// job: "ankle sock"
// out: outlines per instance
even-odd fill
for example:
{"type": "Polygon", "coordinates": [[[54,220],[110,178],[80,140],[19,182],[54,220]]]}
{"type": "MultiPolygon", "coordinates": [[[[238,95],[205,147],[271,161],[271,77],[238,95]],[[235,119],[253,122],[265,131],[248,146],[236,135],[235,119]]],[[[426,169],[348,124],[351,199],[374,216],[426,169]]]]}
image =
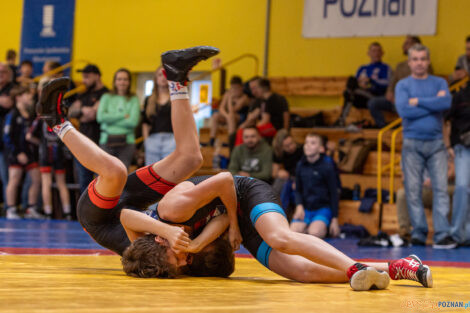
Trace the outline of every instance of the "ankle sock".
{"type": "Polygon", "coordinates": [[[347,271],[347,275],[349,279],[358,271],[362,269],[367,267],[367,265],[360,263],[356,263],[350,267],[349,268],[347,271]]]}
{"type": "Polygon", "coordinates": [[[188,87],[178,82],[168,81],[170,94],[170,99],[173,100],[189,99],[189,96],[188,87]]]}
{"type": "Polygon", "coordinates": [[[53,127],[53,130],[60,139],[62,140],[66,133],[72,129],[74,129],[73,125],[68,121],[64,121],[64,122],[53,127]]]}
{"type": "Polygon", "coordinates": [[[43,208],[45,214],[48,215],[52,215],[52,206],[50,205],[44,205],[43,208]]]}

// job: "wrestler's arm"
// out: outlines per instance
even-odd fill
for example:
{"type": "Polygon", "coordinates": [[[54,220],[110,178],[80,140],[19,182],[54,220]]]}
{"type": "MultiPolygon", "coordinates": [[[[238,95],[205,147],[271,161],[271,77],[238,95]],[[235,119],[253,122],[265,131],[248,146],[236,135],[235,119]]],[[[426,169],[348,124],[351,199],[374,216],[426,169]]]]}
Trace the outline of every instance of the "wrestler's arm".
{"type": "Polygon", "coordinates": [[[207,179],[197,185],[193,185],[188,182],[183,182],[180,188],[176,187],[165,195],[159,204],[158,210],[159,214],[162,219],[176,223],[183,223],[192,217],[198,209],[209,203],[214,199],[219,197],[227,209],[227,213],[229,220],[229,238],[234,249],[238,249],[241,239],[238,223],[237,214],[237,199],[233,176],[228,172],[222,172],[207,179]]]}
{"type": "Polygon", "coordinates": [[[210,220],[210,222],[205,226],[203,230],[195,239],[191,241],[189,245],[185,251],[191,253],[197,253],[199,252],[225,232],[229,224],[229,219],[226,214],[222,214],[210,220]]]}
{"type": "Polygon", "coordinates": [[[147,233],[155,234],[168,240],[172,249],[176,251],[182,251],[186,249],[190,242],[188,234],[180,227],[170,225],[154,219],[146,214],[133,210],[127,209],[123,209],[120,216],[120,220],[131,242],[144,235],[147,233]]]}

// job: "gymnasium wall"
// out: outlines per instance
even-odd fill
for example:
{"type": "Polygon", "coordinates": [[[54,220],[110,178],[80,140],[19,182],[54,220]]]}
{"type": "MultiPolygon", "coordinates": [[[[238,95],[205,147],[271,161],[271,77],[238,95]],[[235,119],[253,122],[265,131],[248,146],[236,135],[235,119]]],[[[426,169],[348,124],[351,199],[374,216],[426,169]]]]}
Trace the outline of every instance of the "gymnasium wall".
{"type": "MultiPolygon", "coordinates": [[[[137,1],[117,0],[76,0],[75,25],[73,56],[75,60],[88,60],[100,66],[106,84],[111,85],[112,76],[116,69],[123,66],[134,72],[152,71],[158,66],[160,53],[169,49],[204,44],[220,47],[222,61],[227,61],[247,52],[256,54],[260,59],[260,74],[262,70],[266,11],[266,0],[181,0],[177,2],[165,0],[141,0],[137,1]]],[[[385,51],[384,61],[393,66],[405,58],[401,51],[402,37],[309,39],[302,38],[303,0],[272,0],[271,27],[268,71],[270,76],[341,76],[353,74],[359,64],[368,62],[366,51],[369,42],[377,40],[383,44],[385,51]]],[[[436,36],[423,36],[423,41],[432,50],[432,63],[437,73],[446,74],[452,72],[457,56],[463,53],[464,39],[470,32],[470,21],[467,16],[470,11],[470,0],[439,0],[436,36]]],[[[4,54],[9,47],[19,50],[21,32],[22,0],[2,2],[3,17],[0,22],[3,35],[0,41],[0,53],[4,54]]],[[[306,106],[331,107],[340,101],[336,98],[320,98],[290,97],[291,106],[306,106]]],[[[254,74],[252,60],[246,60],[229,68],[228,75],[241,74],[246,80],[254,74]]],[[[208,70],[212,67],[209,61],[199,66],[196,70],[208,70]]],[[[217,91],[217,78],[214,82],[217,91]]]]}

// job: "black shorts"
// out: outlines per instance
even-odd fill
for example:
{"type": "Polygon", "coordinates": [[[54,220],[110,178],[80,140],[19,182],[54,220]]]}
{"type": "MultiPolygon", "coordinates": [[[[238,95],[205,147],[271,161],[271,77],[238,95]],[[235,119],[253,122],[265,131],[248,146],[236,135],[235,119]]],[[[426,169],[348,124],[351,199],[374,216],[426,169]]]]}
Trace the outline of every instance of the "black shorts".
{"type": "Polygon", "coordinates": [[[86,232],[100,245],[121,255],[130,244],[130,242],[124,229],[120,222],[120,213],[123,208],[135,209],[141,211],[145,210],[148,206],[158,201],[170,190],[176,185],[166,181],[153,171],[151,166],[146,166],[129,175],[125,186],[123,192],[120,196],[111,198],[99,195],[95,188],[96,179],[91,182],[88,188],[80,197],[77,208],[77,217],[86,232]]]}
{"type": "Polygon", "coordinates": [[[39,167],[39,165],[37,161],[37,156],[33,154],[27,153],[26,154],[28,158],[28,163],[26,164],[21,164],[18,160],[16,155],[10,154],[9,154],[7,159],[8,165],[8,167],[15,168],[20,168],[25,170],[28,171],[39,167]]]}
{"type": "MultiPolygon", "coordinates": [[[[270,185],[262,181],[253,179],[239,183],[240,178],[236,176],[235,181],[237,185],[244,185],[238,188],[238,205],[239,203],[238,215],[240,231],[243,239],[243,244],[247,249],[260,263],[269,268],[269,257],[272,250],[262,238],[259,234],[254,226],[259,217],[266,213],[275,212],[280,214],[287,218],[283,210],[279,199],[270,185]]],[[[245,178],[245,180],[250,178],[245,178]]]]}
{"type": "Polygon", "coordinates": [[[60,145],[53,145],[49,146],[43,145],[39,148],[39,159],[40,171],[43,173],[51,173],[53,169],[56,174],[65,173],[65,166],[64,159],[65,159],[63,147],[60,145]]]}

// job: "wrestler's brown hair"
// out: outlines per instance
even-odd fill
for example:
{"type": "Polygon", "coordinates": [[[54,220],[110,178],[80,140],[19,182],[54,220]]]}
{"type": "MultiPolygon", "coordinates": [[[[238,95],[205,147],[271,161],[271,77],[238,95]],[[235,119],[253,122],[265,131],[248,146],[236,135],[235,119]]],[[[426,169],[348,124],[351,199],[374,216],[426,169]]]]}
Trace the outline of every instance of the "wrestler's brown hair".
{"type": "Polygon", "coordinates": [[[194,255],[191,264],[188,264],[189,275],[200,277],[228,277],[234,272],[235,260],[234,253],[229,241],[223,238],[219,237],[202,251],[194,255]]]}
{"type": "Polygon", "coordinates": [[[155,235],[146,235],[134,241],[124,252],[121,260],[124,272],[129,276],[144,278],[173,278],[177,276],[177,268],[167,262],[167,251],[168,247],[158,244],[155,240],[155,235]]]}

